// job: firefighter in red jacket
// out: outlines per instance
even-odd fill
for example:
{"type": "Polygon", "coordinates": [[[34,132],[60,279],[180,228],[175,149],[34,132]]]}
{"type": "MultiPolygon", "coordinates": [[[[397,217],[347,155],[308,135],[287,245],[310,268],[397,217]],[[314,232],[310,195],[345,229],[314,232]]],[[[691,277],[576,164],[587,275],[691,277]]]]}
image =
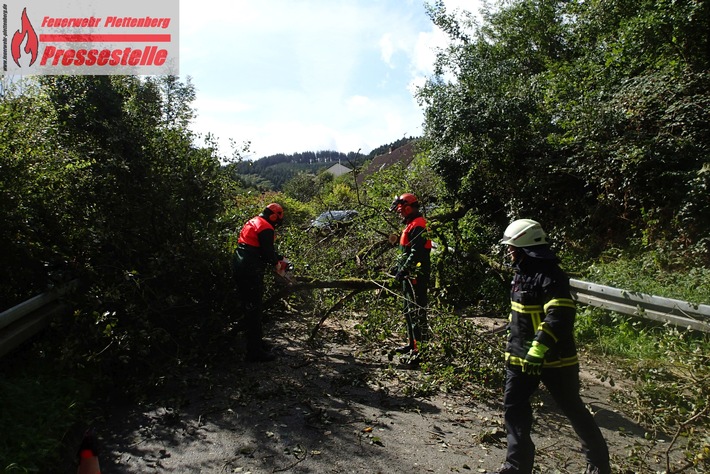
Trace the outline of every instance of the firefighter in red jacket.
{"type": "Polygon", "coordinates": [[[398,354],[406,354],[406,363],[415,364],[420,361],[420,344],[427,339],[428,333],[427,308],[428,302],[427,288],[429,284],[431,268],[430,253],[432,245],[427,235],[427,223],[420,211],[420,205],[415,195],[408,192],[395,198],[390,209],[399,213],[403,220],[405,227],[401,234],[399,244],[401,252],[395,270],[395,280],[402,282],[404,297],[403,309],[407,328],[408,344],[395,350],[398,354]]]}
{"type": "Polygon", "coordinates": [[[580,397],[579,364],[573,332],[576,313],[575,305],[570,293],[569,278],[560,267],[558,259],[550,247],[547,236],[538,222],[528,219],[520,219],[511,223],[506,229],[501,243],[507,247],[507,251],[515,269],[515,275],[512,282],[508,340],[506,348],[506,378],[504,394],[504,419],[508,443],[506,460],[496,474],[529,474],[533,472],[535,449],[531,436],[533,416],[530,400],[540,383],[544,384],[559,407],[569,420],[580,439],[587,462],[586,474],[611,474],[608,447],[596,422],[580,397]]]}
{"type": "Polygon", "coordinates": [[[283,207],[276,203],[271,203],[257,216],[249,220],[242,228],[238,240],[238,244],[232,258],[232,267],[237,289],[243,304],[244,312],[244,317],[243,321],[246,339],[246,360],[252,362],[262,362],[273,361],[275,357],[263,338],[262,313],[262,303],[264,291],[264,276],[267,268],[272,268],[276,271],[283,271],[288,264],[275,250],[275,227],[282,223],[284,215],[283,207]]]}

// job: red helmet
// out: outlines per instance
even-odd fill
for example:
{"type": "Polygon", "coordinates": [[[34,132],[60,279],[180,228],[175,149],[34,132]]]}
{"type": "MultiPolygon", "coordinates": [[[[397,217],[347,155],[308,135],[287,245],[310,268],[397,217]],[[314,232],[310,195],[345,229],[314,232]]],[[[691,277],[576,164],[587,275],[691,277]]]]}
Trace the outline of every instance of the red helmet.
{"type": "Polygon", "coordinates": [[[278,224],[282,222],[284,216],[284,212],[282,206],[277,203],[271,203],[266,206],[264,211],[264,215],[270,222],[278,224]]]}
{"type": "Polygon", "coordinates": [[[414,211],[412,206],[416,206],[418,208],[419,204],[417,198],[414,194],[409,193],[405,193],[401,195],[396,197],[395,198],[390,208],[391,212],[395,210],[400,213],[404,217],[406,217],[414,211]]]}

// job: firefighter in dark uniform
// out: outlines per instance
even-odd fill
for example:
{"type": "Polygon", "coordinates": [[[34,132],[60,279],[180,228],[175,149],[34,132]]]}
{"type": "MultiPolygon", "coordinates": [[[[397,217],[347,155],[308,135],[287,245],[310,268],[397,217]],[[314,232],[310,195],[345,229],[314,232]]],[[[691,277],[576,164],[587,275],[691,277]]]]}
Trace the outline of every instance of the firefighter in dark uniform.
{"type": "Polygon", "coordinates": [[[573,332],[576,313],[575,304],[571,297],[568,276],[558,265],[559,261],[550,247],[546,234],[538,222],[527,219],[513,221],[506,229],[502,241],[515,268],[515,275],[512,282],[508,340],[506,351],[506,378],[504,394],[504,419],[508,442],[506,459],[497,474],[530,474],[533,470],[535,447],[530,435],[533,419],[530,398],[542,382],[572,425],[581,440],[587,463],[586,474],[607,474],[611,472],[607,445],[598,426],[580,396],[579,365],[573,332]]]}
{"type": "Polygon", "coordinates": [[[417,364],[420,360],[420,343],[427,340],[428,332],[427,310],[428,300],[427,288],[429,284],[431,268],[430,255],[432,245],[427,235],[427,223],[420,211],[420,206],[415,194],[406,193],[395,198],[390,209],[399,213],[403,220],[405,227],[400,236],[399,245],[401,251],[396,267],[395,280],[402,282],[404,298],[403,309],[407,328],[408,344],[395,350],[397,353],[406,355],[406,362],[410,364],[417,364]]]}
{"type": "Polygon", "coordinates": [[[282,206],[276,203],[271,203],[257,216],[249,220],[242,228],[238,240],[238,244],[232,258],[232,267],[237,289],[243,304],[244,312],[243,322],[246,339],[246,360],[253,362],[264,362],[274,360],[275,357],[263,339],[262,316],[262,303],[264,291],[264,276],[267,268],[273,268],[278,271],[287,264],[283,258],[275,252],[275,227],[282,223],[284,214],[282,206]]]}

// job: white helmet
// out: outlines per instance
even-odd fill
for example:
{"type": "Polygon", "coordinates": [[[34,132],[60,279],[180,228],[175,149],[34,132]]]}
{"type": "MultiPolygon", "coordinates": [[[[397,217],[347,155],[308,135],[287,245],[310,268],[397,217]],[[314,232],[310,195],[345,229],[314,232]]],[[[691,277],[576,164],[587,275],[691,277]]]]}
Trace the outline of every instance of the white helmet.
{"type": "Polygon", "coordinates": [[[536,221],[528,219],[521,219],[513,221],[504,232],[504,236],[500,243],[517,247],[526,247],[549,244],[547,236],[540,224],[536,221]]]}

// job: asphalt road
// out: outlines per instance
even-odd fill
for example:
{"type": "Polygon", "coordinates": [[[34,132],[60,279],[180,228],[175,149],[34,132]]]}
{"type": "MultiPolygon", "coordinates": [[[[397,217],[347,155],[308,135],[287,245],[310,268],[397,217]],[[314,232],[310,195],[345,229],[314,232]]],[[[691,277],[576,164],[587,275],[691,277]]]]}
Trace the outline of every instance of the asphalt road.
{"type": "MultiPolygon", "coordinates": [[[[431,383],[424,369],[409,370],[389,361],[379,350],[360,346],[351,322],[331,321],[320,331],[321,343],[317,348],[305,343],[307,321],[278,320],[270,330],[280,358],[273,363],[245,364],[238,335],[217,362],[187,369],[143,402],[113,406],[105,420],[95,425],[104,446],[101,463],[103,473],[278,473],[414,473],[491,472],[504,460],[505,444],[499,394],[493,393],[482,403],[474,386],[457,393],[439,393],[424,397],[410,395],[415,387],[431,383]]],[[[664,471],[666,443],[650,443],[644,439],[644,430],[612,405],[610,394],[623,388],[602,384],[587,370],[583,394],[607,440],[619,473],[664,471]],[[649,471],[632,468],[635,456],[642,456],[649,471]]],[[[536,402],[536,421],[533,436],[538,448],[536,462],[541,473],[583,473],[584,460],[575,434],[543,390],[536,402]]]]}

